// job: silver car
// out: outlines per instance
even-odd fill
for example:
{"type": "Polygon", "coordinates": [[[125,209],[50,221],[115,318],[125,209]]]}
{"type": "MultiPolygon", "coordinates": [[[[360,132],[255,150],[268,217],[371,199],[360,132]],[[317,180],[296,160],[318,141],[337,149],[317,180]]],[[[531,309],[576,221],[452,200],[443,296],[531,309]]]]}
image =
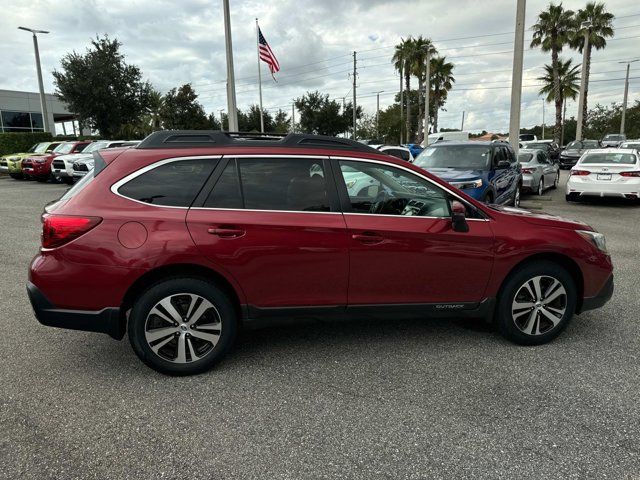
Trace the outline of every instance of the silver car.
{"type": "Polygon", "coordinates": [[[529,150],[521,150],[518,155],[518,159],[522,169],[522,188],[536,193],[542,196],[546,188],[557,188],[559,182],[560,168],[558,163],[550,159],[544,150],[538,150],[533,149],[529,150]]]}

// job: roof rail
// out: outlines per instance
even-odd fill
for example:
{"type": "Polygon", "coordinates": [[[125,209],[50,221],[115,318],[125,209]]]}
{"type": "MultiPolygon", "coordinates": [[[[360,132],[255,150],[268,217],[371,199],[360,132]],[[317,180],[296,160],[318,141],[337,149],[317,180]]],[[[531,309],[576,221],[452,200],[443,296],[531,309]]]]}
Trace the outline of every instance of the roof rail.
{"type": "Polygon", "coordinates": [[[199,130],[167,130],[155,132],[146,137],[135,149],[183,148],[241,146],[262,147],[290,147],[336,149],[374,153],[380,153],[371,147],[350,139],[318,135],[292,133],[288,134],[244,132],[234,132],[199,130]]]}

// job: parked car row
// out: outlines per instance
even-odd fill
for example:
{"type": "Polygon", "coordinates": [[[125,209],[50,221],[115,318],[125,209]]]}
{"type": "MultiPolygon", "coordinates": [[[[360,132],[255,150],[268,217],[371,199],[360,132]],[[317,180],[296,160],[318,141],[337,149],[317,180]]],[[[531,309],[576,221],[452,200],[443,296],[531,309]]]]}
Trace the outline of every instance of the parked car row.
{"type": "Polygon", "coordinates": [[[33,145],[27,152],[10,154],[0,157],[0,172],[8,173],[13,179],[34,179],[41,182],[45,182],[49,180],[60,181],[70,184],[82,177],[93,167],[93,152],[108,148],[125,147],[137,145],[139,141],[113,140],[107,140],[91,141],[85,140],[83,141],[44,142],[33,145]]]}

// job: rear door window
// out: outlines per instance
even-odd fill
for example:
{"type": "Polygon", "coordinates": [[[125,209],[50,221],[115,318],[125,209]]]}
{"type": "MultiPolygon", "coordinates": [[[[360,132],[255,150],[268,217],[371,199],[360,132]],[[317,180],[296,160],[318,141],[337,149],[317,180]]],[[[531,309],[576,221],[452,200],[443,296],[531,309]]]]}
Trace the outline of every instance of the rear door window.
{"type": "Polygon", "coordinates": [[[170,161],[155,167],[138,175],[118,188],[118,193],[123,196],[141,202],[156,205],[178,207],[189,207],[211,173],[217,163],[218,159],[193,159],[191,160],[182,160],[170,161]]]}

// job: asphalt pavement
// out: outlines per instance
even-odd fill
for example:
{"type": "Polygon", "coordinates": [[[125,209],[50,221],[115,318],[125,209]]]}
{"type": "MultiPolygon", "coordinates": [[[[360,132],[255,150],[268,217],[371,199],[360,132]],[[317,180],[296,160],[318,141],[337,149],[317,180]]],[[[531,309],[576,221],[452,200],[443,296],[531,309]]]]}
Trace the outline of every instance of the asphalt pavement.
{"type": "Polygon", "coordinates": [[[418,320],[392,321],[309,322],[244,332],[231,354],[210,373],[183,379],[163,376],[142,365],[126,340],[118,342],[105,335],[46,328],[35,320],[25,292],[28,265],[39,244],[42,205],[60,196],[65,186],[18,181],[4,177],[0,179],[0,316],[2,361],[0,367],[0,479],[79,478],[284,479],[581,478],[640,478],[640,315],[640,206],[617,202],[565,203],[563,189],[523,198],[522,206],[585,221],[606,235],[615,266],[615,296],[604,308],[579,315],[556,341],[544,346],[524,347],[509,343],[479,321],[418,320]]]}

